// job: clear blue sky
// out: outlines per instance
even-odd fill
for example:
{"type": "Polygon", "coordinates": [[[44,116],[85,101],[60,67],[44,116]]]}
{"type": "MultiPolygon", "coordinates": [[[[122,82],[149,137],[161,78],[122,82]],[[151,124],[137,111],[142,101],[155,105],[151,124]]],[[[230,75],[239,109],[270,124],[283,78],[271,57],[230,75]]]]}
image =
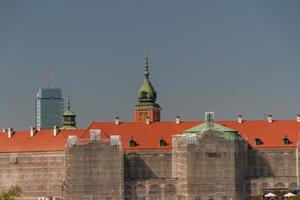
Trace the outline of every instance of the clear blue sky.
{"type": "Polygon", "coordinates": [[[136,0],[120,1],[63,1],[59,0],[43,1],[1,0],[0,5],[0,89],[1,93],[0,114],[0,128],[12,127],[18,129],[26,129],[34,124],[34,103],[36,92],[43,82],[43,75],[53,69],[55,76],[55,85],[62,88],[66,95],[68,90],[72,90],[72,108],[78,115],[79,126],[85,127],[92,121],[109,121],[118,116],[123,120],[133,120],[133,108],[137,101],[137,91],[143,80],[144,60],[143,56],[145,47],[150,46],[150,78],[158,93],[158,102],[161,106],[163,119],[174,120],[176,115],[180,115],[184,120],[202,120],[204,111],[216,111],[216,119],[235,119],[237,114],[241,114],[250,119],[260,119],[265,113],[271,113],[276,118],[285,118],[294,119],[300,108],[300,1],[265,0],[237,1],[200,1],[140,1],[136,0]]]}

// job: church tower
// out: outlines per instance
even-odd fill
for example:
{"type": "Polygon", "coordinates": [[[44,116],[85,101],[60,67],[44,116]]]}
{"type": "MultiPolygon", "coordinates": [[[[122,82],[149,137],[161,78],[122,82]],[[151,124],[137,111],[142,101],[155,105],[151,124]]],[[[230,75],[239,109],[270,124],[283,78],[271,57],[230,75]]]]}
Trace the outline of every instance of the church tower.
{"type": "Polygon", "coordinates": [[[68,97],[68,104],[66,110],[64,111],[63,118],[63,124],[62,129],[77,129],[76,124],[76,115],[72,110],[71,112],[70,98],[70,94],[68,97]]]}
{"type": "Polygon", "coordinates": [[[138,104],[135,106],[134,119],[135,122],[143,122],[147,119],[151,122],[156,122],[160,121],[160,112],[161,108],[160,108],[159,104],[156,103],[157,94],[149,79],[149,69],[148,52],[148,48],[146,48],[145,51],[145,70],[144,75],[145,77],[144,82],[140,88],[138,92],[138,104]]]}

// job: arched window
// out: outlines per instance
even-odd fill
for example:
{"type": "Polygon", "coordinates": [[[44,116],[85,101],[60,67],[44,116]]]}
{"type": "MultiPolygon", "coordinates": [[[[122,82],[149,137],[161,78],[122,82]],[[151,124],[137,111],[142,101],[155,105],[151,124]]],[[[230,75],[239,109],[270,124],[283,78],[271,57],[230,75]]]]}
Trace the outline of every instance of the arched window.
{"type": "Polygon", "coordinates": [[[124,186],[125,192],[124,190],[125,199],[131,199],[132,197],[132,190],[131,186],[127,185],[124,186]]]}
{"type": "Polygon", "coordinates": [[[151,185],[150,188],[149,194],[152,195],[160,195],[161,194],[161,190],[159,185],[151,185]]]}
{"type": "Polygon", "coordinates": [[[167,195],[171,196],[176,194],[177,192],[177,190],[175,186],[171,184],[167,184],[164,189],[164,193],[167,195]]]}
{"type": "Polygon", "coordinates": [[[289,186],[289,190],[293,190],[291,191],[296,190],[297,190],[297,183],[290,183],[289,186]]]}

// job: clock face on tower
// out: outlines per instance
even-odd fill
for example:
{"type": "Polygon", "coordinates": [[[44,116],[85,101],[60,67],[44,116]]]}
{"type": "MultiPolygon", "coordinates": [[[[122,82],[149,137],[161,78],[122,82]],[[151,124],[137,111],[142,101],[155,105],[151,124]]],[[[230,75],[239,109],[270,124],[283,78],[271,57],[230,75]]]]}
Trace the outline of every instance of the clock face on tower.
{"type": "Polygon", "coordinates": [[[145,121],[148,115],[148,112],[140,112],[139,115],[139,120],[141,121],[145,121]]]}

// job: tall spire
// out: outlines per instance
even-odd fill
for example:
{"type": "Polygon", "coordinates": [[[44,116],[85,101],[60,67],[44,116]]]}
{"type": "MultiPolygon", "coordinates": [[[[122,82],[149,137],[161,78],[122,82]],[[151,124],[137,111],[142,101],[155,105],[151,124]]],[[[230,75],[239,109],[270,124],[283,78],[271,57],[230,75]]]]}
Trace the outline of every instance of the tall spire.
{"type": "Polygon", "coordinates": [[[157,94],[149,79],[149,58],[148,60],[149,47],[145,48],[145,56],[144,54],[145,62],[145,69],[144,73],[145,79],[138,92],[138,103],[135,107],[135,121],[145,121],[145,120],[148,116],[151,122],[156,121],[160,121],[160,108],[159,104],[156,103],[157,94]]]}
{"type": "Polygon", "coordinates": [[[148,80],[149,78],[149,73],[150,75],[149,70],[149,60],[148,59],[149,47],[146,47],[145,50],[145,70],[144,74],[146,79],[148,80]]]}
{"type": "Polygon", "coordinates": [[[68,99],[67,110],[71,110],[70,96],[70,91],[68,91],[68,99]]]}

